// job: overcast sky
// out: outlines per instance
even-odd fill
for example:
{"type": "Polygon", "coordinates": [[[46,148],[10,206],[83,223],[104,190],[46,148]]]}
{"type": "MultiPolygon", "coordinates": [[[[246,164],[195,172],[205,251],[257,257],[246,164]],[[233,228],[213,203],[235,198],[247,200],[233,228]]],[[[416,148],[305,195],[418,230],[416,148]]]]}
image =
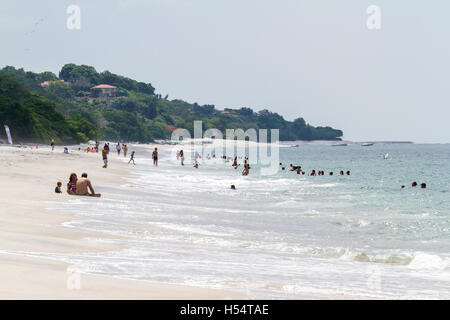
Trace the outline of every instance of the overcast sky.
{"type": "Polygon", "coordinates": [[[213,104],[220,108],[250,107],[257,111],[265,108],[279,113],[289,120],[301,116],[312,125],[329,125],[343,130],[345,139],[360,141],[369,140],[412,140],[418,142],[450,142],[450,1],[367,0],[162,0],[48,1],[1,0],[0,5],[0,67],[11,65],[36,72],[53,71],[56,75],[65,63],[93,65],[99,72],[106,70],[152,84],[160,94],[202,104],[213,104]],[[69,30],[66,26],[67,6],[77,4],[81,10],[81,30],[69,30]],[[366,25],[368,5],[378,5],[381,10],[381,30],[369,30],[366,25]]]}

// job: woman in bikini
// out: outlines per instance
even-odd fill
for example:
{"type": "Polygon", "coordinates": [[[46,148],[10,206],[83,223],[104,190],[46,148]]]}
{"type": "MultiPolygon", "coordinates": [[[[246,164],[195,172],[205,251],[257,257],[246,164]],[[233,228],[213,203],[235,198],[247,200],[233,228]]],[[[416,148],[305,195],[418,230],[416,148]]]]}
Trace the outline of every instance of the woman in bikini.
{"type": "Polygon", "coordinates": [[[77,176],[75,173],[71,173],[69,179],[69,181],[67,185],[67,193],[71,195],[76,195],[76,183],[78,179],[77,180],[77,176]]]}

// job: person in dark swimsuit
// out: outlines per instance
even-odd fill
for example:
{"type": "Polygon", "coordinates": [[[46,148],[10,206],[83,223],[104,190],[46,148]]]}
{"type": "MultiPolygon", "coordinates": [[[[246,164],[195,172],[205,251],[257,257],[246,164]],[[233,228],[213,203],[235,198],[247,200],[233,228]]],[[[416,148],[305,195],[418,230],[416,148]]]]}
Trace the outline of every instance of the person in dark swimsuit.
{"type": "Polygon", "coordinates": [[[157,148],[155,148],[152,154],[153,161],[153,165],[158,166],[158,152],[157,148]]]}

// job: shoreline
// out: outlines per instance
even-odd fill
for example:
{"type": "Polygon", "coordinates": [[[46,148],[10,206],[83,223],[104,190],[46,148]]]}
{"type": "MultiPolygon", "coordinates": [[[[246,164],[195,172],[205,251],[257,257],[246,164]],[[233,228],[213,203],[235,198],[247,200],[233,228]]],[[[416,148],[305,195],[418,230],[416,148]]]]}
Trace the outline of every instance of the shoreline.
{"type": "Polygon", "coordinates": [[[72,275],[68,269],[72,265],[52,258],[30,257],[34,253],[90,253],[126,250],[126,247],[91,241],[86,238],[111,239],[119,239],[124,237],[114,236],[99,232],[90,232],[64,227],[63,224],[80,218],[58,206],[58,203],[76,201],[76,197],[68,195],[65,191],[66,180],[71,171],[79,175],[83,172],[87,172],[96,192],[107,194],[107,188],[125,183],[128,172],[125,168],[126,163],[112,150],[109,156],[110,166],[106,169],[102,169],[101,155],[96,153],[89,154],[76,150],[78,146],[68,147],[71,151],[68,155],[63,153],[62,147],[57,147],[53,153],[50,147],[24,148],[3,145],[0,149],[0,188],[4,198],[0,215],[0,255],[2,262],[0,269],[0,280],[2,284],[0,291],[0,298],[5,299],[233,299],[241,299],[245,296],[238,292],[193,287],[185,285],[167,284],[142,280],[120,279],[110,276],[104,276],[81,274],[81,287],[78,291],[69,289],[67,282],[72,275]],[[53,193],[57,180],[63,183],[63,194],[53,193]]]}

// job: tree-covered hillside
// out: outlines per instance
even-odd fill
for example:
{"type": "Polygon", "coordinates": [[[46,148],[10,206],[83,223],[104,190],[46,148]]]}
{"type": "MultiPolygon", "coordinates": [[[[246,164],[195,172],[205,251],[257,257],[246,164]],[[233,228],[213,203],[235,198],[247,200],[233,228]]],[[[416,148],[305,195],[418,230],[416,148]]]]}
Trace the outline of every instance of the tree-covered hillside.
{"type": "MultiPolygon", "coordinates": [[[[280,140],[340,140],[343,131],[327,127],[314,127],[306,123],[302,117],[292,121],[286,121],[281,115],[265,110],[256,112],[249,108],[217,110],[214,105],[201,105],[180,100],[172,100],[155,93],[155,89],[151,84],[137,81],[106,71],[98,73],[93,66],[65,64],[57,76],[50,72],[34,73],[8,66],[0,70],[0,74],[14,78],[35,93],[31,96],[51,104],[67,119],[67,129],[76,127],[77,137],[82,140],[102,138],[112,140],[147,142],[157,139],[169,139],[174,128],[186,128],[193,134],[193,120],[203,120],[203,129],[216,128],[221,130],[241,128],[245,130],[251,128],[260,129],[280,129],[280,140]],[[90,88],[102,84],[118,87],[111,97],[100,97],[98,91],[90,88]],[[40,85],[47,80],[45,87],[40,85]]],[[[9,117],[11,131],[20,123],[9,117]]],[[[0,102],[0,110],[12,108],[0,102]]],[[[59,139],[67,140],[66,133],[59,139]]],[[[24,99],[19,95],[18,99],[24,99]]]]}
{"type": "Polygon", "coordinates": [[[3,124],[7,124],[10,128],[15,140],[27,142],[28,141],[39,142],[48,141],[53,138],[57,141],[73,142],[74,143],[87,140],[89,136],[94,135],[96,128],[92,124],[80,117],[75,117],[72,119],[67,119],[60,113],[55,110],[55,104],[43,97],[33,93],[22,84],[13,78],[4,75],[0,75],[0,120],[3,124]]]}

